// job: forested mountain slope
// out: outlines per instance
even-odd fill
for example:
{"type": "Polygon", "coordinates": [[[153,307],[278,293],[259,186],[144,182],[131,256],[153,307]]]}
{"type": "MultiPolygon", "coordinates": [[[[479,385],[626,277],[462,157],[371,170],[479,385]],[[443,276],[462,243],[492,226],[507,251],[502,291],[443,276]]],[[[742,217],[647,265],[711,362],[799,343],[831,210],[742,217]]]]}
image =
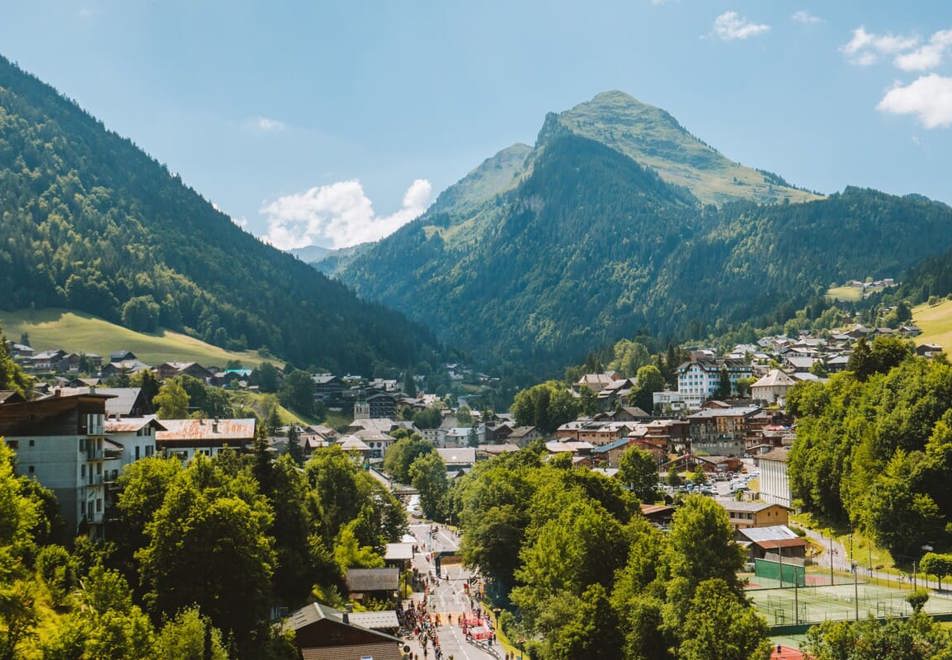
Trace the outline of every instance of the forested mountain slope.
{"type": "Polygon", "coordinates": [[[952,209],[919,196],[898,197],[853,187],[824,199],[794,188],[767,174],[760,188],[781,203],[760,204],[746,197],[755,186],[740,180],[729,190],[722,175],[736,165],[683,130],[671,116],[619,93],[608,93],[561,115],[549,114],[532,150],[515,145],[490,159],[442,194],[427,213],[358,256],[341,274],[362,296],[390,304],[430,327],[441,337],[485,360],[553,368],[575,361],[595,346],[642,332],[673,339],[695,337],[742,322],[782,322],[833,282],[864,275],[897,276],[927,257],[952,247],[952,209]],[[723,205],[704,204],[714,186],[723,192],[723,205]],[[696,174],[674,186],[672,173],[687,168],[696,174]]]}
{"type": "Polygon", "coordinates": [[[238,227],[182,181],[131,143],[112,132],[54,90],[0,57],[0,301],[0,307],[11,310],[32,307],[69,307],[141,330],[151,330],[158,326],[179,330],[228,349],[265,348],[299,364],[369,372],[377,362],[405,365],[432,356],[437,346],[431,335],[392,310],[360,301],[341,283],[332,281],[304,263],[261,242],[238,227]]]}

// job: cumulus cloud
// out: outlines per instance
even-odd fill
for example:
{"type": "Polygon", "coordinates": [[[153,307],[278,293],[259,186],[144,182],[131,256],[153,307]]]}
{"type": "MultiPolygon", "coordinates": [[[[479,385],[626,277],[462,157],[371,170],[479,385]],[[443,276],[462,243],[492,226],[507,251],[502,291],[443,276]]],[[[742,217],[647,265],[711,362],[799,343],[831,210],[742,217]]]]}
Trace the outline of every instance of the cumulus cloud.
{"type": "Polygon", "coordinates": [[[257,116],[248,120],[246,124],[249,128],[262,133],[273,133],[280,132],[286,129],[286,124],[279,120],[264,116],[257,116]]]}
{"type": "Polygon", "coordinates": [[[908,85],[897,84],[887,92],[876,108],[881,111],[896,114],[911,114],[916,116],[925,128],[952,127],[952,78],[938,75],[933,73],[919,78],[908,85]]]}
{"type": "Polygon", "coordinates": [[[863,25],[853,30],[851,40],[839,48],[850,62],[862,66],[866,66],[876,63],[883,56],[892,56],[915,48],[919,43],[919,38],[912,36],[903,36],[891,34],[875,34],[866,31],[863,25]]]}
{"type": "Polygon", "coordinates": [[[800,10],[791,15],[791,19],[795,22],[806,25],[823,23],[823,19],[805,10],[800,10]]]}
{"type": "Polygon", "coordinates": [[[401,208],[390,215],[378,216],[358,180],[349,180],[311,188],[301,193],[280,197],[264,205],[260,211],[268,220],[268,230],[264,240],[281,249],[292,249],[320,243],[335,248],[348,247],[359,243],[381,239],[422,214],[429,205],[432,194],[432,185],[427,179],[416,179],[409,187],[404,195],[401,208]]]}
{"type": "Polygon", "coordinates": [[[758,24],[748,20],[735,11],[727,11],[717,17],[714,22],[713,31],[716,36],[725,41],[738,40],[742,40],[765,33],[770,30],[770,26],[766,24],[758,24]]]}
{"type": "Polygon", "coordinates": [[[895,65],[899,68],[906,71],[921,71],[933,69],[940,65],[944,56],[952,46],[952,28],[935,32],[925,44],[914,50],[897,56],[894,61],[895,65]]]}

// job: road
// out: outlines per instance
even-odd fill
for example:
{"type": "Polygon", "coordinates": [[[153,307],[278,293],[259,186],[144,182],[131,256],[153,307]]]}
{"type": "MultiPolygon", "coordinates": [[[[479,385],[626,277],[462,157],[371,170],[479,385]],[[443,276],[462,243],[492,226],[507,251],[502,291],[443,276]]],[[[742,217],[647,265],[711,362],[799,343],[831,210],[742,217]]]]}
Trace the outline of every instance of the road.
{"type": "MultiPolygon", "coordinates": [[[[475,643],[467,641],[459,624],[460,616],[473,617],[473,607],[478,604],[471,600],[463,586],[472,576],[472,572],[458,563],[442,563],[442,576],[426,595],[428,612],[439,617],[439,625],[435,628],[444,660],[451,657],[455,660],[488,660],[502,656],[501,648],[497,645],[493,647],[481,647],[475,643]]],[[[421,523],[410,525],[410,531],[417,540],[417,546],[420,551],[414,554],[412,564],[419,574],[426,576],[435,575],[435,566],[432,553],[455,552],[459,550],[459,539],[452,531],[441,525],[421,523]]],[[[409,641],[411,657],[434,658],[433,644],[427,644],[425,656],[423,647],[416,638],[409,641]]],[[[425,598],[422,592],[413,593],[412,600],[416,605],[425,598]]]]}

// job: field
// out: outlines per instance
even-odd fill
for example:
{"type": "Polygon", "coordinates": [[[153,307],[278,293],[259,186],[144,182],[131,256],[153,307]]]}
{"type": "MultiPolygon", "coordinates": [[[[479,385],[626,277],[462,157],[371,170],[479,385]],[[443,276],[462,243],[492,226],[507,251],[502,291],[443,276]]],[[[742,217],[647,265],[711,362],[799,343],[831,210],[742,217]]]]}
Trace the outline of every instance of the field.
{"type": "Polygon", "coordinates": [[[167,361],[196,361],[203,365],[224,366],[229,360],[237,360],[248,366],[256,366],[267,359],[279,366],[282,362],[253,351],[233,352],[179,333],[163,330],[156,334],[143,334],[89,315],[57,309],[42,309],[13,312],[0,311],[0,325],[8,339],[17,341],[24,332],[28,333],[32,347],[38,350],[58,348],[77,353],[92,353],[107,357],[111,351],[130,350],[147,364],[154,365],[167,361]]]}
{"type": "Polygon", "coordinates": [[[931,306],[926,303],[916,306],[913,310],[913,320],[924,333],[915,339],[917,343],[936,343],[948,351],[952,348],[952,300],[944,300],[937,305],[931,306]]]}
{"type": "Polygon", "coordinates": [[[861,300],[863,295],[862,291],[859,287],[843,286],[829,288],[826,294],[828,297],[837,300],[847,302],[853,302],[861,300]]]}
{"type": "MultiPolygon", "coordinates": [[[[229,397],[234,401],[248,408],[252,409],[259,418],[264,419],[266,407],[265,405],[266,399],[269,395],[261,393],[249,391],[239,391],[228,390],[229,397]]],[[[303,426],[311,424],[314,421],[303,417],[279,404],[278,405],[278,413],[281,420],[282,424],[294,424],[303,426]]]]}
{"type": "MultiPolygon", "coordinates": [[[[883,584],[860,583],[855,586],[846,577],[843,584],[804,587],[797,589],[788,587],[780,588],[777,582],[762,577],[751,577],[760,588],[748,589],[746,594],[767,620],[769,626],[787,626],[805,623],[816,623],[828,620],[850,620],[856,618],[857,610],[860,618],[879,617],[908,616],[911,612],[911,607],[905,600],[911,590],[883,584]],[[795,617],[795,605],[800,614],[795,617]],[[855,598],[854,593],[858,596],[858,606],[855,598]]],[[[952,598],[932,592],[924,609],[926,613],[934,615],[952,613],[952,598]]]]}

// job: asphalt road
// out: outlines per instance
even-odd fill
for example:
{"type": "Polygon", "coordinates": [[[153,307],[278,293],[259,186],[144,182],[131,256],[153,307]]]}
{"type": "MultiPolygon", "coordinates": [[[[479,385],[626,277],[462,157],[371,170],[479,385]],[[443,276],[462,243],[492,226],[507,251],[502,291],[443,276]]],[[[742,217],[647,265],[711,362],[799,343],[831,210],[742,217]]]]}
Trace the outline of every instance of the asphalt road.
{"type": "MultiPolygon", "coordinates": [[[[444,660],[451,657],[455,660],[488,660],[503,655],[497,645],[499,656],[495,656],[467,641],[457,623],[462,614],[472,615],[471,602],[464,589],[464,583],[472,576],[471,572],[460,564],[442,564],[443,577],[436,586],[430,588],[428,600],[430,612],[441,615],[437,632],[444,660]],[[454,625],[448,625],[448,616],[452,619],[454,625]]],[[[420,551],[413,556],[413,566],[423,575],[434,573],[435,567],[430,557],[431,552],[447,552],[459,550],[459,539],[453,532],[442,526],[436,526],[436,534],[431,534],[432,524],[412,524],[409,529],[416,539],[420,551]]],[[[434,658],[432,645],[427,648],[427,655],[423,656],[423,649],[417,640],[411,640],[411,653],[420,658],[434,658]]],[[[423,593],[413,593],[413,600],[418,603],[423,597],[423,593]]]]}

